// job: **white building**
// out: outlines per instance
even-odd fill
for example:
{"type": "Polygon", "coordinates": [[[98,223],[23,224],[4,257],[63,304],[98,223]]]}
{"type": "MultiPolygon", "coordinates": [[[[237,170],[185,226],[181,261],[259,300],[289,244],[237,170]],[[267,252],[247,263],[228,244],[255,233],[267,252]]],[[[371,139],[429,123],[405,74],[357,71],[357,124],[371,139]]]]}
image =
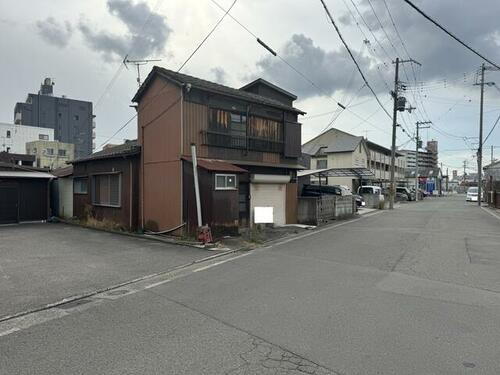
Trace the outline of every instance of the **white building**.
{"type": "Polygon", "coordinates": [[[54,130],[49,128],[36,127],[32,126],[4,123],[0,123],[0,152],[4,151],[19,154],[26,154],[26,143],[39,140],[52,141],[54,140],[54,130]]]}

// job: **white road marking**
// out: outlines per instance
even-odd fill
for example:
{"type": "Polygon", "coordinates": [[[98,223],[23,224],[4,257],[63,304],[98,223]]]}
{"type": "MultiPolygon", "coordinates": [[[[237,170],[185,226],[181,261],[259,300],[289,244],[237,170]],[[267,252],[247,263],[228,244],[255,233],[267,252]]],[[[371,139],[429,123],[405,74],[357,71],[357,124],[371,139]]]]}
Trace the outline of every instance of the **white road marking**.
{"type": "Polygon", "coordinates": [[[228,262],[247,256],[251,254],[252,253],[248,252],[225,260],[213,263],[196,269],[191,272],[198,272],[206,270],[224,263],[228,262]]]}
{"type": "Polygon", "coordinates": [[[158,286],[169,282],[173,280],[174,279],[168,279],[166,280],[161,281],[151,284],[147,285],[144,289],[148,289],[153,288],[158,286]]]}
{"type": "MultiPolygon", "coordinates": [[[[0,337],[8,335],[54,319],[60,318],[76,312],[80,312],[95,306],[106,300],[115,300],[140,291],[150,289],[167,283],[174,280],[194,273],[203,271],[234,260],[250,255],[255,251],[268,250],[274,246],[283,244],[329,230],[333,229],[356,222],[370,216],[381,213],[381,211],[365,215],[359,218],[347,221],[317,230],[279,242],[273,243],[267,246],[219,261],[214,262],[198,268],[194,268],[197,263],[191,265],[177,270],[173,270],[166,274],[154,274],[139,278],[115,287],[91,295],[65,299],[57,303],[51,304],[41,310],[28,313],[7,319],[0,322],[0,337]],[[65,302],[70,302],[77,301],[84,298],[90,299],[90,302],[67,309],[60,307],[65,302]],[[128,286],[129,290],[124,294],[112,295],[108,293],[128,286]],[[160,278],[164,279],[150,284],[146,283],[160,278]]],[[[203,259],[208,262],[210,259],[219,257],[222,255],[215,255],[203,259]]],[[[225,255],[230,256],[230,254],[223,254],[225,255]]]]}
{"type": "Polygon", "coordinates": [[[13,328],[12,328],[2,332],[0,332],[0,337],[8,335],[12,333],[17,332],[21,330],[20,328],[15,327],[13,328]]]}
{"type": "Polygon", "coordinates": [[[482,206],[480,208],[494,217],[499,220],[500,220],[500,216],[499,216],[487,208],[486,208],[482,206]]]}

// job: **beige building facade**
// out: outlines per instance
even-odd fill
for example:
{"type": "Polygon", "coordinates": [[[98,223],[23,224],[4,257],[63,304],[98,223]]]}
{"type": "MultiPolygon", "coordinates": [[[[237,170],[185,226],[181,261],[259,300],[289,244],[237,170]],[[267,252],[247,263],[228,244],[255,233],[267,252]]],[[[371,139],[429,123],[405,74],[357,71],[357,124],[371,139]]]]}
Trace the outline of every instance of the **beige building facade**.
{"type": "Polygon", "coordinates": [[[74,144],[55,141],[47,141],[39,140],[39,141],[26,142],[26,152],[31,155],[35,155],[36,159],[36,166],[42,168],[54,169],[67,166],[66,162],[74,159],[75,153],[75,148],[74,144]]]}
{"type": "MultiPolygon", "coordinates": [[[[326,184],[333,185],[341,185],[346,186],[355,192],[360,184],[367,185],[377,185],[386,187],[390,180],[391,153],[389,149],[369,141],[361,136],[356,136],[334,128],[325,132],[303,145],[302,152],[310,156],[311,160],[310,168],[315,169],[338,168],[366,168],[371,170],[373,177],[365,178],[361,181],[357,178],[349,177],[328,177],[326,184]]],[[[405,157],[397,152],[395,175],[396,181],[404,180],[405,176],[405,157]]],[[[311,183],[318,183],[317,179],[311,178],[311,183]]],[[[323,179],[321,183],[325,183],[323,179]]]]}

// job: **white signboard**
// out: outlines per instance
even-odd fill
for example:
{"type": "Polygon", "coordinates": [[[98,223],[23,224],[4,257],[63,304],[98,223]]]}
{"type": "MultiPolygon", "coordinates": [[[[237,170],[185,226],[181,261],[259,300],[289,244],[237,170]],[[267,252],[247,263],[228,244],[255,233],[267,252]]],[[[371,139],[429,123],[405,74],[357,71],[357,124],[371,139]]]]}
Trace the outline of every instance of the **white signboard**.
{"type": "Polygon", "coordinates": [[[274,216],[273,207],[254,207],[254,223],[257,224],[261,224],[274,223],[274,216]]]}

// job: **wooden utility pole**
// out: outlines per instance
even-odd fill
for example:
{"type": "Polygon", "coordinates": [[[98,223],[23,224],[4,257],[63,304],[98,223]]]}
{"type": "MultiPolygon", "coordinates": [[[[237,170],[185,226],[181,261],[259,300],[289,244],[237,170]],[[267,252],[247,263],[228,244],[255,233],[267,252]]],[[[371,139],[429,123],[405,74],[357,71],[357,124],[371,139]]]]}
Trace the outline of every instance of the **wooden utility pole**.
{"type": "Polygon", "coordinates": [[[421,146],[421,141],[419,135],[419,130],[421,129],[430,128],[430,126],[421,126],[424,125],[433,123],[430,121],[417,121],[416,124],[416,161],[415,178],[415,182],[416,196],[415,200],[418,201],[419,177],[419,161],[418,157],[419,149],[421,146]]]}

